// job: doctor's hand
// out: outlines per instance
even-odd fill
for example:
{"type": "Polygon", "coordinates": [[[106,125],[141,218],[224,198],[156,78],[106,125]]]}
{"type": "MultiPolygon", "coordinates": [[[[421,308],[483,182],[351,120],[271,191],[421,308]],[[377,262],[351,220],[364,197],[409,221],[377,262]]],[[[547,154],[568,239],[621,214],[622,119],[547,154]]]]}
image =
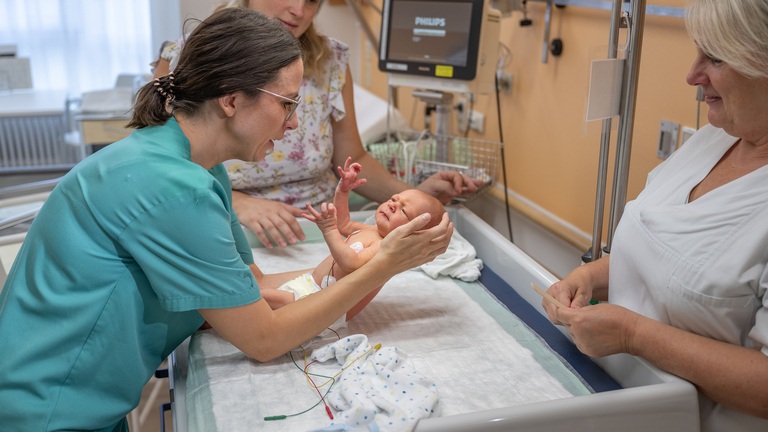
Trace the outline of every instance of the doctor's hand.
{"type": "Polygon", "coordinates": [[[618,353],[633,353],[633,339],[640,319],[647,319],[636,313],[616,305],[602,303],[577,309],[559,308],[555,311],[555,315],[559,322],[563,323],[574,342],[581,352],[590,356],[601,357],[618,353]]]}
{"type": "Polygon", "coordinates": [[[445,212],[439,225],[426,230],[419,230],[427,225],[430,217],[428,213],[415,217],[414,219],[390,232],[381,242],[379,250],[371,261],[379,264],[382,268],[393,271],[393,275],[416,267],[431,261],[447,250],[453,231],[453,223],[449,221],[448,213],[445,212]]]}
{"type": "Polygon", "coordinates": [[[435,197],[443,204],[449,204],[454,197],[476,192],[478,187],[483,185],[483,181],[478,179],[473,179],[466,175],[453,171],[441,171],[428,178],[415,188],[435,197]]]}
{"type": "Polygon", "coordinates": [[[268,249],[274,245],[267,236],[267,232],[280,248],[287,247],[287,242],[294,245],[298,240],[305,241],[305,236],[296,218],[301,216],[304,212],[302,209],[280,202],[252,197],[241,192],[232,191],[234,209],[240,222],[251,229],[259,239],[268,249]]]}

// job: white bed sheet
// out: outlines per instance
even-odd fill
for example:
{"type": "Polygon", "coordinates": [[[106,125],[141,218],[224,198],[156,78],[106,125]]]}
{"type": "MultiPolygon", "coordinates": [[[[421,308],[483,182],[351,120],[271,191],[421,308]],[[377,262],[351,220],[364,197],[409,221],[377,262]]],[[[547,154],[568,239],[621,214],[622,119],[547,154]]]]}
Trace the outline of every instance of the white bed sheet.
{"type": "MultiPolygon", "coordinates": [[[[437,414],[444,416],[569,397],[571,393],[533,358],[531,352],[524,348],[451,279],[443,276],[435,280],[420,271],[409,271],[393,278],[368,307],[339,332],[342,336],[359,333],[366,334],[373,345],[395,346],[405,351],[417,370],[437,383],[439,395],[437,414]]],[[[315,429],[332,423],[322,405],[302,415],[277,421],[263,421],[264,416],[299,413],[319,401],[317,393],[287,356],[263,364],[246,356],[211,330],[195,333],[190,344],[187,404],[189,431],[229,430],[298,431],[315,429]]],[[[310,267],[320,262],[329,253],[325,243],[305,244],[278,250],[254,249],[255,258],[264,272],[272,273],[310,267]]],[[[308,357],[312,350],[337,338],[326,331],[323,338],[304,344],[308,357]]],[[[302,350],[294,351],[294,359],[303,366],[302,350]]],[[[327,372],[339,366],[323,366],[327,372]]],[[[589,393],[584,387],[577,394],[589,393]]]]}

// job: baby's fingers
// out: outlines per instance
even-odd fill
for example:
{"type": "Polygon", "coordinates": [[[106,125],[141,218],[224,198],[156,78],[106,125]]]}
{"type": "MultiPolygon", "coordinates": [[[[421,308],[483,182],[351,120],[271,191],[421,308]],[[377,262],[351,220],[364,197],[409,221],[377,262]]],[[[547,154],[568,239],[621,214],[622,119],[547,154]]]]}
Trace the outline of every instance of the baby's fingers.
{"type": "Polygon", "coordinates": [[[306,205],[312,216],[316,217],[320,216],[320,213],[313,208],[308,202],[306,205]]]}

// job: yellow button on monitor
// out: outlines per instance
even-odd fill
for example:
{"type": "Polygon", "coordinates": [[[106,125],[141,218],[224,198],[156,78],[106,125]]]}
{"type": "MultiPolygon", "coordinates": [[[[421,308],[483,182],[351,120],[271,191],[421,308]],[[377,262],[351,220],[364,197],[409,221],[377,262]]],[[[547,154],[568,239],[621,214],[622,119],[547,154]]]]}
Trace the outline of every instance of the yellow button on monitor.
{"type": "Polygon", "coordinates": [[[453,66],[441,65],[437,65],[435,71],[435,76],[442,77],[453,77],[453,66]]]}

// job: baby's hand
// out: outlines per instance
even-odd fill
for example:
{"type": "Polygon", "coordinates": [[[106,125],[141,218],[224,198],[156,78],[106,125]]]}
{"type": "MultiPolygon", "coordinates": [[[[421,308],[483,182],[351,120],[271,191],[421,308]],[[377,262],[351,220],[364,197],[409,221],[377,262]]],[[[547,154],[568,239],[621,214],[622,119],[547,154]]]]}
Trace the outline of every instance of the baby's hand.
{"type": "Polygon", "coordinates": [[[310,204],[306,204],[311,215],[303,214],[302,216],[311,221],[317,224],[321,231],[325,233],[332,230],[337,229],[336,209],[333,204],[321,203],[321,212],[316,211],[310,204]]]}
{"type": "Polygon", "coordinates": [[[338,189],[343,192],[348,192],[357,187],[366,183],[366,179],[358,179],[357,177],[359,172],[361,172],[361,165],[357,163],[352,163],[350,166],[351,158],[350,156],[346,161],[343,170],[341,167],[337,167],[340,175],[340,180],[338,185],[338,189]]]}

